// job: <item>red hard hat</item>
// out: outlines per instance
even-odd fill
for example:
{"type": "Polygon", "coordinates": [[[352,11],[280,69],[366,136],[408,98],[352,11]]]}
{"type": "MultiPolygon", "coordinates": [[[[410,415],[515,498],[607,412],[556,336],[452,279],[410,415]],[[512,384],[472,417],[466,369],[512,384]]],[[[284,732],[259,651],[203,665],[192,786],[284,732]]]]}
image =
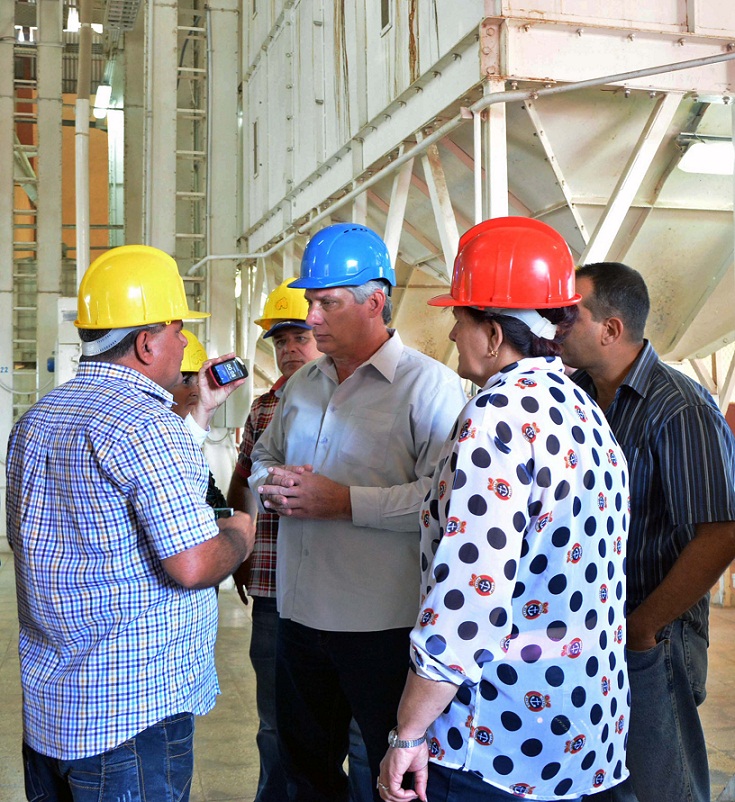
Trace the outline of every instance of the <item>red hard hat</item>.
{"type": "Polygon", "coordinates": [[[454,265],[450,293],[431,298],[428,303],[434,306],[463,306],[526,309],[554,308],[576,304],[582,297],[575,293],[575,264],[568,246],[559,233],[543,222],[525,217],[501,217],[484,221],[471,228],[460,238],[458,252],[454,265]]]}

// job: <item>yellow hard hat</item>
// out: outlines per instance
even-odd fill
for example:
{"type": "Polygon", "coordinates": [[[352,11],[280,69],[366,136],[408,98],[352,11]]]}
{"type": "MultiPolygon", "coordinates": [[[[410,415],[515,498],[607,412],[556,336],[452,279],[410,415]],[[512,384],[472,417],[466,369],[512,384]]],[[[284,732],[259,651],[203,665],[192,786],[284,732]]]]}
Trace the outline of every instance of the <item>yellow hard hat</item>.
{"type": "Polygon", "coordinates": [[[75,325],[83,329],[115,329],[150,325],[183,319],[199,319],[209,317],[209,313],[198,312],[189,309],[183,282],[174,259],[159,249],[144,245],[127,245],[111,249],[94,260],[83,275],[78,294],[78,315],[75,325]]]}
{"type": "Polygon", "coordinates": [[[181,369],[181,373],[195,373],[199,371],[202,365],[208,358],[205,348],[193,333],[183,328],[181,333],[186,337],[187,345],[184,350],[183,359],[181,369]]]}
{"type": "Polygon", "coordinates": [[[284,281],[269,294],[264,307],[263,317],[254,322],[268,332],[275,324],[287,321],[297,321],[303,324],[309,312],[309,307],[305,297],[305,293],[303,289],[290,288],[289,285],[297,279],[293,277],[284,281]]]}

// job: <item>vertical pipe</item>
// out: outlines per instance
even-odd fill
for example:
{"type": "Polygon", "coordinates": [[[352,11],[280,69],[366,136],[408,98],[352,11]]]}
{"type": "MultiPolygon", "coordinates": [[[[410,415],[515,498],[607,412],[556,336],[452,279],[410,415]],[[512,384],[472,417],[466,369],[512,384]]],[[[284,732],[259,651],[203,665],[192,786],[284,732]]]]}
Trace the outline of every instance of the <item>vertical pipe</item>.
{"type": "Polygon", "coordinates": [[[91,24],[92,0],[80,0],[79,9],[80,22],[78,68],[77,99],[75,107],[75,151],[76,159],[75,168],[76,188],[75,192],[76,204],[76,250],[77,284],[79,284],[89,264],[90,258],[89,174],[89,125],[91,78],[92,33],[91,24]]]}
{"type": "Polygon", "coordinates": [[[154,0],[148,0],[146,11],[146,20],[144,36],[144,54],[145,74],[143,96],[144,119],[143,196],[144,228],[144,240],[146,244],[150,244],[152,225],[153,171],[152,159],[153,147],[152,143],[153,133],[153,55],[154,44],[153,39],[154,7],[154,0]]]}
{"type": "Polygon", "coordinates": [[[483,219],[483,212],[482,171],[482,111],[476,111],[473,115],[473,129],[474,137],[473,141],[474,161],[473,165],[474,175],[474,209],[475,207],[474,220],[475,224],[480,223],[483,219]]]}
{"type": "MultiPolygon", "coordinates": [[[[487,218],[501,217],[508,215],[508,176],[507,153],[506,104],[501,102],[489,105],[485,112],[486,120],[484,133],[483,150],[486,177],[484,191],[484,207],[487,218]]],[[[484,96],[502,94],[505,90],[504,81],[497,79],[490,79],[484,83],[484,96]]]]}

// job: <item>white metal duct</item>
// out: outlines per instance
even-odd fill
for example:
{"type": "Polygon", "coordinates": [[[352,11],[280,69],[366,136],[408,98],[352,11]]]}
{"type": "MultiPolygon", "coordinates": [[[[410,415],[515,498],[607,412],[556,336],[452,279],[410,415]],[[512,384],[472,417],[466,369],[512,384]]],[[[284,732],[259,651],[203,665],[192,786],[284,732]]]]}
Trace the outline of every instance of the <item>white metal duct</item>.
{"type": "Polygon", "coordinates": [[[105,30],[110,28],[120,32],[124,32],[133,30],[139,9],[141,4],[141,0],[108,0],[105,8],[104,23],[105,30]]]}

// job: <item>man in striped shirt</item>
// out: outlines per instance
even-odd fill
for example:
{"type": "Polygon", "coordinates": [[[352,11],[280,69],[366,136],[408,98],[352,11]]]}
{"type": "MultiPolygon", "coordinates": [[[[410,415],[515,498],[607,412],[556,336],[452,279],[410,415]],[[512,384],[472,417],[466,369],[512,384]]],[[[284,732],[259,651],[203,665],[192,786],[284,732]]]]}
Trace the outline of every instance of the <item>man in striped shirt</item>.
{"type": "Polygon", "coordinates": [[[646,285],[638,272],[620,263],[597,263],[577,270],[577,290],[582,296],[579,319],[564,345],[564,362],[578,370],[572,378],[601,405],[629,464],[631,506],[627,556],[627,656],[631,693],[631,713],[627,761],[631,779],[609,792],[608,799],[644,802],[709,802],[710,792],[706,747],[697,708],[704,699],[707,664],[709,590],[735,557],[735,439],[717,405],[703,387],[661,361],[643,334],[650,304],[646,285]]]}

